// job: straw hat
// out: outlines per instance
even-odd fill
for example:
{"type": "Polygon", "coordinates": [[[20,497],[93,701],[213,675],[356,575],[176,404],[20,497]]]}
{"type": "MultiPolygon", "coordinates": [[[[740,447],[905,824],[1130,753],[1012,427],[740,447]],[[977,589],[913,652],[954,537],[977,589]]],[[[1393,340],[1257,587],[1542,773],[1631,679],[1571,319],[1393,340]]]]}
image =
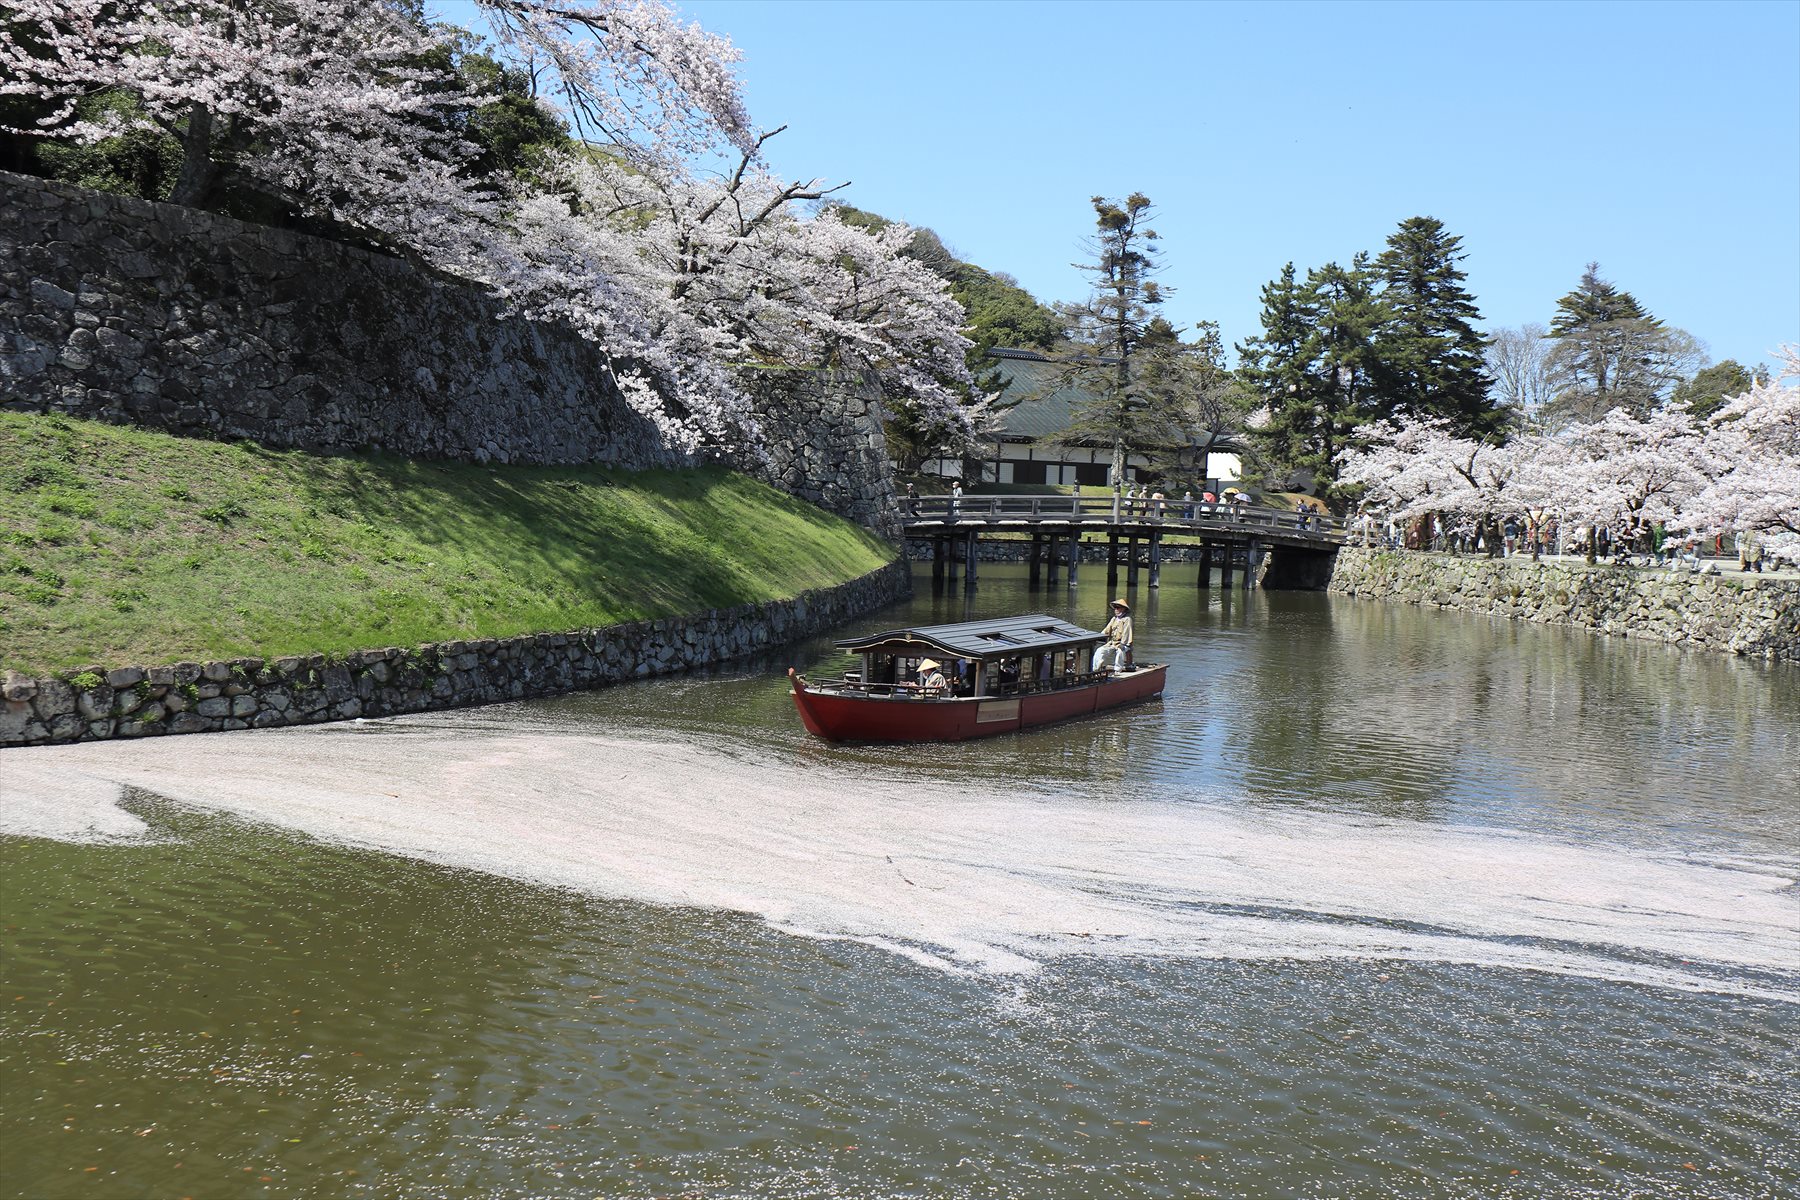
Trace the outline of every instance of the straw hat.
{"type": "Polygon", "coordinates": [[[1111,606],[1124,609],[1128,612],[1130,611],[1130,606],[1124,598],[1118,598],[1111,602],[1111,606]]]}
{"type": "Polygon", "coordinates": [[[928,658],[921,661],[919,665],[921,670],[935,670],[940,668],[941,664],[934,660],[928,658]]]}

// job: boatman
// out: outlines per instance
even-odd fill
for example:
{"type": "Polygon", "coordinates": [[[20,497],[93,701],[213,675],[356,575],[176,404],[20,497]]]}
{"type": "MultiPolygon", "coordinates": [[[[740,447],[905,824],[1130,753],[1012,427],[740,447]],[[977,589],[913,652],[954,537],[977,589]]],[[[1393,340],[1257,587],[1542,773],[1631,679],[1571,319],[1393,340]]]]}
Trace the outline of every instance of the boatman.
{"type": "Polygon", "coordinates": [[[922,694],[929,696],[942,696],[947,688],[946,680],[941,671],[941,665],[935,660],[928,658],[921,661],[919,668],[922,694]]]}
{"type": "Polygon", "coordinates": [[[1097,674],[1103,670],[1122,671],[1125,667],[1133,640],[1133,629],[1129,605],[1122,597],[1111,602],[1111,618],[1101,632],[1105,639],[1095,651],[1092,662],[1092,671],[1097,674]]]}

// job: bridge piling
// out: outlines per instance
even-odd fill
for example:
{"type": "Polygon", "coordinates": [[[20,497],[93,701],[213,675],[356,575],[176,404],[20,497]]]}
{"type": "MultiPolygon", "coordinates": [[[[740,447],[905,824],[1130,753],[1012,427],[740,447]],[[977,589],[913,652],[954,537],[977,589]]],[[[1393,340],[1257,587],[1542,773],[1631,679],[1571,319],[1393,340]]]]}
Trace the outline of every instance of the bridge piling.
{"type": "Polygon", "coordinates": [[[962,578],[971,593],[979,581],[979,545],[981,532],[1024,534],[1018,557],[1027,560],[1032,587],[1059,585],[1065,562],[1069,569],[1068,586],[1076,586],[1082,534],[1092,532],[1105,548],[1108,587],[1119,584],[1121,554],[1125,555],[1128,587],[1137,587],[1143,566],[1150,568],[1149,588],[1159,588],[1167,537],[1172,531],[1183,544],[1198,543],[1201,553],[1195,582],[1198,589],[1231,588],[1316,589],[1328,582],[1331,562],[1345,535],[1340,523],[1320,518],[1228,505],[1201,505],[1191,518],[1183,508],[1177,517],[1114,508],[1105,500],[1002,496],[966,498],[955,504],[934,496],[896,505],[901,526],[916,547],[921,538],[931,541],[933,587],[962,578]],[[1211,575],[1215,561],[1221,572],[1217,581],[1211,575]]]}

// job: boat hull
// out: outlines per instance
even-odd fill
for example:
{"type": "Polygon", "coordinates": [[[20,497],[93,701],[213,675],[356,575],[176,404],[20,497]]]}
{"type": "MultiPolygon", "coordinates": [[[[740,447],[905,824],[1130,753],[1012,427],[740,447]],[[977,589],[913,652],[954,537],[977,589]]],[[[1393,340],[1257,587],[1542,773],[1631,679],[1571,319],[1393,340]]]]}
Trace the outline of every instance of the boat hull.
{"type": "Polygon", "coordinates": [[[836,694],[813,690],[795,675],[793,699],[805,727],[813,734],[832,741],[909,742],[959,741],[1007,733],[1066,720],[1157,697],[1165,689],[1166,665],[1155,665],[1108,677],[1093,685],[1008,698],[926,699],[836,694]]]}

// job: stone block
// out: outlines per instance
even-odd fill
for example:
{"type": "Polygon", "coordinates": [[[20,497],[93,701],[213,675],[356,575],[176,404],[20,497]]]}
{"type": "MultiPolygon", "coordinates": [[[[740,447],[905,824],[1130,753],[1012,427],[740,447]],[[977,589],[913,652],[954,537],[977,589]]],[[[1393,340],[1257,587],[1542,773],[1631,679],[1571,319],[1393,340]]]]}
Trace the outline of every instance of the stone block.
{"type": "Polygon", "coordinates": [[[95,688],[79,692],[76,701],[76,712],[90,721],[94,721],[111,716],[115,701],[115,693],[112,688],[103,685],[95,688]]]}
{"type": "Polygon", "coordinates": [[[106,680],[109,685],[116,689],[130,688],[146,680],[146,673],[143,668],[135,667],[120,667],[106,673],[106,680]]]}
{"type": "Polygon", "coordinates": [[[195,709],[199,716],[207,718],[220,718],[230,715],[233,707],[233,700],[217,696],[200,700],[195,709]]]}
{"type": "Polygon", "coordinates": [[[32,707],[38,711],[38,720],[48,721],[68,712],[76,712],[76,690],[61,680],[38,680],[38,693],[32,697],[32,707]]]}
{"type": "Polygon", "coordinates": [[[237,696],[231,701],[230,712],[233,717],[244,717],[252,715],[260,708],[255,696],[245,694],[237,696]]]}

